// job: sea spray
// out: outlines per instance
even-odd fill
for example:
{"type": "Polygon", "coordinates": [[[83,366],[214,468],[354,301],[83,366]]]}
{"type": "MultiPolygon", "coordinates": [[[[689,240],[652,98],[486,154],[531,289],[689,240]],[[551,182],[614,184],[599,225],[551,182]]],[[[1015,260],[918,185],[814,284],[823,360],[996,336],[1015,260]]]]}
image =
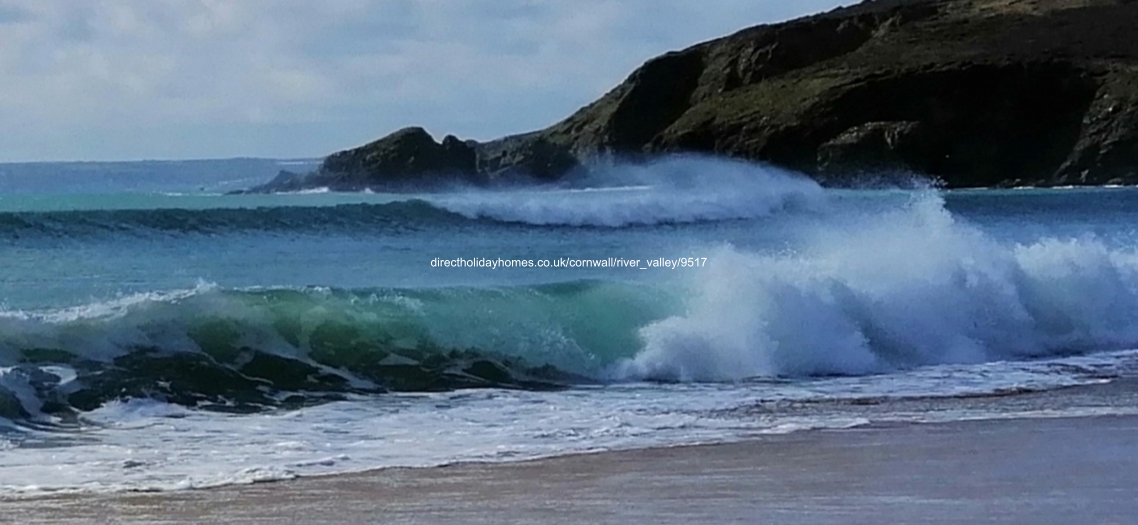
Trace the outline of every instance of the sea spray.
{"type": "Polygon", "coordinates": [[[941,194],[922,191],[902,210],[858,218],[836,216],[821,224],[793,254],[758,254],[727,248],[711,256],[708,269],[695,274],[687,313],[650,324],[640,331],[643,350],[613,368],[615,378],[692,381],[738,380],[752,377],[874,373],[939,363],[971,363],[1138,347],[1138,256],[1131,250],[1111,249],[1092,237],[1073,239],[1046,238],[1027,244],[1000,243],[945,211],[941,194]]]}
{"type": "Polygon", "coordinates": [[[433,390],[474,387],[544,388],[552,384],[626,380],[731,381],[755,377],[871,374],[926,365],[1028,358],[1138,347],[1138,256],[1131,250],[1112,248],[1094,238],[1042,238],[1022,245],[998,240],[947,212],[940,193],[917,192],[908,204],[878,213],[859,213],[835,207],[802,220],[794,247],[762,252],[726,246],[708,253],[706,265],[651,284],[595,280],[543,285],[352,289],[316,287],[228,289],[205,283],[188,290],[127,295],[119,299],[48,311],[8,311],[0,315],[0,366],[65,367],[77,381],[26,380],[32,369],[10,369],[8,390],[24,402],[34,397],[51,406],[91,407],[116,396],[151,397],[186,403],[274,405],[294,392],[367,392],[389,390],[433,390]],[[193,383],[208,370],[214,382],[193,383]],[[191,370],[186,377],[156,370],[191,370]]]}
{"type": "Polygon", "coordinates": [[[673,156],[642,165],[622,164],[601,170],[594,177],[604,184],[581,189],[492,191],[474,191],[428,197],[429,201],[442,208],[468,217],[534,225],[617,227],[761,218],[785,210],[812,210],[825,203],[824,190],[815,182],[800,175],[773,167],[719,159],[673,156]]]}
{"type": "MultiPolygon", "coordinates": [[[[762,166],[739,167],[742,180],[714,183],[716,162],[691,162],[684,173],[654,175],[683,163],[616,166],[611,179],[561,187],[423,195],[186,195],[181,183],[163,188],[162,174],[146,175],[147,186],[89,177],[83,191],[108,195],[0,196],[0,380],[0,498],[61,492],[182,489],[396,466],[428,466],[464,461],[511,461],[573,452],[714,442],[803,429],[966,419],[1133,414],[1137,404],[1128,385],[1138,369],[1136,351],[1068,353],[1132,347],[1136,190],[991,190],[932,194],[898,190],[822,190],[809,181],[768,179],[762,166]],[[684,269],[431,269],[434,257],[572,260],[708,258],[706,266],[684,269]],[[468,199],[488,212],[468,217],[433,199],[468,199]],[[533,215],[510,217],[510,203],[532,199],[542,204],[533,215]],[[635,196],[650,195],[659,206],[638,205],[635,196]]],[[[71,181],[46,173],[33,189],[71,191],[71,181]]]]}

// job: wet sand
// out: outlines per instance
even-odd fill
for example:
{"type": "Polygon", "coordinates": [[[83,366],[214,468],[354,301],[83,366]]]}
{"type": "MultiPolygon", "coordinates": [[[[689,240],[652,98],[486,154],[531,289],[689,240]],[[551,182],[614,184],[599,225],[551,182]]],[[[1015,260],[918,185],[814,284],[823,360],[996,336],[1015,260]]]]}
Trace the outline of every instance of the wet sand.
{"type": "Polygon", "coordinates": [[[732,523],[848,524],[921,523],[1131,524],[1138,515],[1138,417],[1098,417],[1090,418],[991,421],[811,432],[758,438],[743,443],[579,455],[513,464],[471,464],[429,469],[400,469],[180,493],[58,497],[0,502],[0,522],[26,524],[173,524],[192,523],[353,524],[376,523],[412,524],[611,523],[615,524],[732,523]]]}

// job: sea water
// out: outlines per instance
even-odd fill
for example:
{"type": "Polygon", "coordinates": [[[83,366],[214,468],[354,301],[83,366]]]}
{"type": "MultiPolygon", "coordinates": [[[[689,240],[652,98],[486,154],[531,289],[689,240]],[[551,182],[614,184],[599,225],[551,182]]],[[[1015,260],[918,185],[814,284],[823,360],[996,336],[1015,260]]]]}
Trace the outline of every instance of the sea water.
{"type": "Polygon", "coordinates": [[[1061,402],[1066,387],[1126,381],[1138,360],[1138,190],[1124,188],[942,191],[932,187],[825,190],[805,177],[766,166],[712,159],[679,157],[606,169],[574,184],[506,189],[462,188],[419,194],[305,192],[280,195],[225,195],[280,167],[266,162],[82,165],[8,165],[0,170],[0,498],[62,492],[181,489],[399,466],[428,466],[460,461],[505,461],[587,451],[737,440],[757,435],[885,422],[1120,413],[1132,412],[1131,398],[1085,404],[1061,402]],[[949,404],[913,411],[913,400],[1003,398],[1049,392],[1046,403],[949,404]]]}

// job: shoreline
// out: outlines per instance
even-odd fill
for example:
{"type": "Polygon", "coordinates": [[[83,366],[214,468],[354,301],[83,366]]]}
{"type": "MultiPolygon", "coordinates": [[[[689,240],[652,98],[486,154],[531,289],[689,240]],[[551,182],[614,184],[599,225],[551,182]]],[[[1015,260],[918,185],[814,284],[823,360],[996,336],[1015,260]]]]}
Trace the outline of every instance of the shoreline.
{"type": "Polygon", "coordinates": [[[754,523],[869,523],[887,519],[903,523],[1126,523],[1138,510],[1131,488],[1138,482],[1138,416],[1093,416],[1076,418],[991,420],[875,426],[761,436],[741,442],[585,453],[508,463],[462,463],[430,468],[392,468],[192,491],[49,496],[0,501],[0,512],[19,523],[379,523],[754,523]]]}

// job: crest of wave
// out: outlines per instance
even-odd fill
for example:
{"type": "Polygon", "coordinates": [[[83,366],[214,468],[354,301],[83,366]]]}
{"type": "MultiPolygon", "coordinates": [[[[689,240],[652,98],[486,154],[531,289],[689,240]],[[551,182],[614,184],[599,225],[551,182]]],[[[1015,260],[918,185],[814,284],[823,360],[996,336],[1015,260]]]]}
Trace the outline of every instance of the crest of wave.
{"type": "Polygon", "coordinates": [[[789,208],[811,208],[824,203],[824,190],[815,182],[805,177],[772,167],[729,160],[689,156],[672,156],[647,164],[623,164],[599,170],[576,189],[515,190],[509,191],[473,191],[429,198],[435,205],[470,218],[482,218],[526,224],[612,227],[758,218],[789,208]]]}
{"type": "Polygon", "coordinates": [[[613,374],[626,379],[703,380],[736,380],[753,377],[875,373],[920,365],[970,363],[1138,347],[1138,253],[1110,248],[1096,239],[1043,239],[1027,245],[1000,243],[970,225],[957,221],[944,207],[940,195],[926,191],[902,209],[877,216],[833,217],[812,234],[804,248],[788,254],[754,254],[726,248],[714,255],[693,284],[686,314],[651,323],[641,329],[642,351],[614,367],[613,374]]]}

